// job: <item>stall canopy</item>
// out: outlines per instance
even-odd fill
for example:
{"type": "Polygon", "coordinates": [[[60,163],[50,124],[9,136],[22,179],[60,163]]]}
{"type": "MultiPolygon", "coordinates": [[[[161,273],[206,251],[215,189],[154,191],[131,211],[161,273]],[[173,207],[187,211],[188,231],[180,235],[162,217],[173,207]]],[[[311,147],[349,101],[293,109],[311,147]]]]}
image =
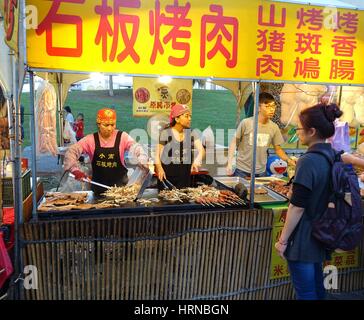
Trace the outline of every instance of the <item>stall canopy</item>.
{"type": "Polygon", "coordinates": [[[71,85],[75,83],[89,78],[91,76],[88,74],[65,74],[57,72],[37,72],[37,76],[42,77],[40,78],[46,79],[56,88],[57,96],[58,101],[60,102],[60,106],[63,106],[68,94],[71,85]]]}

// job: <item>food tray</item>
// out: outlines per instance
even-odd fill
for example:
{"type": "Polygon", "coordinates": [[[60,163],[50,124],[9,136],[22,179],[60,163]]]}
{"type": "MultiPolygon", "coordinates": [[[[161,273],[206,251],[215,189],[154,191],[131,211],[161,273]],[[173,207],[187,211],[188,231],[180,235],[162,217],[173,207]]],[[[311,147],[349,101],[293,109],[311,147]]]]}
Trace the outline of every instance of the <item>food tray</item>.
{"type": "Polygon", "coordinates": [[[255,182],[258,184],[267,184],[273,181],[286,181],[284,180],[273,176],[270,176],[266,177],[257,177],[255,178],[255,182]]]}
{"type": "Polygon", "coordinates": [[[265,187],[275,193],[281,196],[282,198],[283,196],[286,200],[287,201],[290,199],[285,195],[276,191],[268,186],[267,184],[265,187]]]}
{"type": "MultiPolygon", "coordinates": [[[[276,192],[264,185],[260,184],[255,184],[256,187],[261,188],[267,190],[268,194],[255,194],[254,197],[254,203],[259,204],[278,204],[287,202],[288,199],[282,195],[276,192]]],[[[243,179],[242,178],[243,182],[242,182],[249,190],[250,186],[250,181],[243,179]]],[[[250,200],[250,194],[248,194],[247,199],[250,200]]]]}
{"type": "MultiPolygon", "coordinates": [[[[260,188],[264,188],[269,193],[263,195],[255,194],[254,197],[254,203],[259,204],[278,204],[287,202],[287,198],[266,187],[260,183],[256,183],[255,186],[260,188]]],[[[214,177],[214,180],[218,183],[223,185],[229,189],[233,189],[239,183],[243,183],[248,190],[250,187],[250,181],[244,179],[240,177],[232,176],[223,176],[221,177],[214,177]]],[[[250,196],[248,193],[247,199],[250,200],[250,196]]]]}
{"type": "MultiPolygon", "coordinates": [[[[287,202],[288,199],[287,198],[283,196],[264,186],[260,186],[260,188],[265,189],[269,192],[266,194],[255,194],[254,197],[254,203],[261,204],[276,204],[283,203],[287,202]]],[[[250,200],[250,194],[248,194],[247,199],[250,200]]]]}
{"type": "Polygon", "coordinates": [[[240,177],[232,176],[222,176],[220,177],[213,177],[213,179],[217,182],[221,184],[225,187],[232,189],[239,183],[247,184],[246,183],[247,181],[240,177]]]}

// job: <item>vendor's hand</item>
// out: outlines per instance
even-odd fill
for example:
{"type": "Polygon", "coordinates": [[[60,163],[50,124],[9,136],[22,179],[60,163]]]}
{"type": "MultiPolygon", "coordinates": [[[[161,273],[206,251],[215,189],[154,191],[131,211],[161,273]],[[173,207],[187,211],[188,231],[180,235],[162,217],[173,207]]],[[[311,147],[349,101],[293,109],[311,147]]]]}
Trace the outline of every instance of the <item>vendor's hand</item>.
{"type": "Polygon", "coordinates": [[[233,175],[232,165],[230,164],[229,163],[226,167],[226,174],[230,176],[233,175]]]}
{"type": "Polygon", "coordinates": [[[287,247],[287,243],[284,243],[279,241],[275,243],[275,248],[278,254],[282,259],[286,259],[284,255],[284,251],[285,252],[287,247]]]}
{"type": "Polygon", "coordinates": [[[191,167],[191,172],[198,172],[199,170],[200,165],[196,163],[193,163],[191,167]]]}
{"type": "Polygon", "coordinates": [[[163,170],[162,166],[160,166],[156,165],[155,168],[155,172],[159,180],[162,181],[165,179],[166,179],[166,177],[164,169],[163,170]]]}
{"type": "Polygon", "coordinates": [[[83,172],[79,170],[76,170],[71,173],[75,176],[75,179],[80,181],[84,179],[88,179],[88,176],[83,172]]]}

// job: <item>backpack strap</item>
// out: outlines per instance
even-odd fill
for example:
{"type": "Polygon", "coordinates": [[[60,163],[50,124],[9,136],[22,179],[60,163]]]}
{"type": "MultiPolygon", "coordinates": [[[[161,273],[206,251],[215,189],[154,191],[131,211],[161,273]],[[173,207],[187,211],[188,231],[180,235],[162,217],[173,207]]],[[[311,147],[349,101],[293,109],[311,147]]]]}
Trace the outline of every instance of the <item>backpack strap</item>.
{"type": "Polygon", "coordinates": [[[333,165],[335,161],[336,162],[340,162],[341,160],[341,155],[345,152],[343,151],[335,152],[335,156],[334,157],[330,157],[326,152],[319,150],[309,150],[311,151],[307,151],[307,153],[314,153],[322,155],[329,163],[331,165],[333,165]]]}
{"type": "Polygon", "coordinates": [[[332,169],[334,165],[335,162],[340,162],[341,160],[341,154],[345,152],[342,151],[338,152],[334,151],[335,153],[334,157],[330,156],[325,152],[321,150],[309,150],[311,151],[307,151],[307,153],[314,153],[319,154],[325,158],[328,162],[329,163],[331,168],[331,172],[329,182],[329,187],[331,191],[330,197],[329,198],[329,202],[334,202],[336,196],[338,196],[335,192],[335,191],[337,187],[337,182],[335,178],[333,177],[332,173],[332,169]]]}

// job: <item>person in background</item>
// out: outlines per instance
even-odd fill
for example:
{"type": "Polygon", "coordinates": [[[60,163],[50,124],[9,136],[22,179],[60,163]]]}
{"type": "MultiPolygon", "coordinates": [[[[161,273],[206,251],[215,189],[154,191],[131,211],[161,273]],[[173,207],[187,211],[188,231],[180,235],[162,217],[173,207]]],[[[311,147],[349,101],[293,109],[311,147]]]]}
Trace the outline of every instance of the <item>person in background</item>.
{"type": "MultiPolygon", "coordinates": [[[[187,105],[176,104],[172,108],[170,114],[170,123],[166,128],[161,131],[159,142],[156,149],[155,166],[157,176],[160,181],[168,179],[175,187],[180,188],[191,187],[191,172],[198,172],[204,155],[204,149],[198,136],[190,129],[191,123],[191,112],[187,105]],[[194,159],[193,151],[194,147],[197,151],[197,155],[194,159]]],[[[161,190],[164,186],[159,182],[157,187],[161,190]]]]}
{"type": "Polygon", "coordinates": [[[73,126],[73,128],[76,134],[76,139],[77,141],[81,140],[84,136],[84,117],[83,113],[79,113],[76,118],[76,120],[73,126]]]}
{"type": "MultiPolygon", "coordinates": [[[[83,153],[89,156],[92,166],[92,180],[110,186],[122,186],[128,183],[127,170],[125,163],[125,152],[127,151],[136,158],[137,164],[149,170],[148,165],[148,157],[142,146],[134,141],[127,133],[116,129],[116,111],[106,108],[98,111],[96,120],[98,128],[98,132],[86,136],[68,149],[65,155],[64,164],[64,168],[74,174],[76,180],[88,179],[87,175],[80,170],[78,160],[83,153]]],[[[98,197],[107,190],[92,184],[91,187],[94,193],[95,197],[98,197]]]]}
{"type": "Polygon", "coordinates": [[[70,106],[65,106],[64,109],[63,129],[63,140],[65,145],[67,145],[71,143],[71,130],[73,130],[74,119],[70,106]]]}
{"type": "Polygon", "coordinates": [[[71,126],[72,127],[74,123],[74,117],[71,110],[70,106],[65,106],[64,109],[64,120],[69,122],[71,126]]]}
{"type": "Polygon", "coordinates": [[[299,115],[299,125],[296,129],[300,142],[308,147],[308,152],[301,156],[297,163],[290,201],[283,230],[275,247],[279,255],[287,260],[292,282],[295,289],[297,299],[304,300],[317,300],[325,298],[325,293],[323,273],[323,262],[329,258],[329,253],[321,243],[312,236],[312,220],[319,218],[325,211],[328,205],[330,193],[331,165],[321,154],[311,153],[320,150],[330,157],[335,158],[335,152],[330,143],[325,143],[326,139],[334,135],[335,130],[334,121],[343,114],[335,104],[326,105],[322,103],[302,111],[299,115]]]}
{"type": "MultiPolygon", "coordinates": [[[[278,157],[285,161],[290,165],[295,165],[295,161],[289,158],[280,145],[284,143],[284,140],[277,124],[272,121],[271,120],[274,115],[276,107],[275,101],[272,95],[264,92],[259,95],[259,105],[258,128],[257,142],[256,159],[256,176],[266,176],[267,152],[270,145],[272,144],[278,157]]],[[[228,155],[228,160],[226,168],[227,175],[239,176],[243,178],[250,175],[252,165],[253,145],[253,116],[242,120],[237,128],[235,136],[233,137],[229,146],[228,155]],[[236,164],[236,168],[234,172],[232,170],[232,166],[234,155],[237,148],[238,150],[236,164]]]]}

